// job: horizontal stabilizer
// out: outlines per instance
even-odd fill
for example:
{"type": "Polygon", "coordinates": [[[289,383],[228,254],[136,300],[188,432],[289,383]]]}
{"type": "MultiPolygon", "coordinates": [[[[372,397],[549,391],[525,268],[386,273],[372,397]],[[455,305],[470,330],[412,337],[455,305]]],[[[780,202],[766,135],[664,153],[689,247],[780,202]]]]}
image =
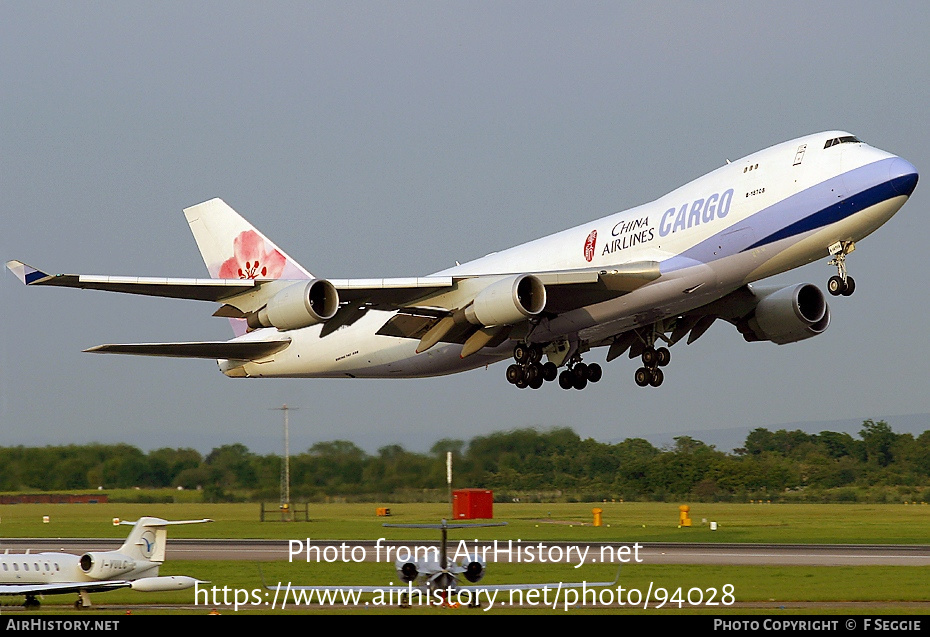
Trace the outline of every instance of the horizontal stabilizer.
{"type": "Polygon", "coordinates": [[[284,349],[289,345],[290,339],[271,341],[240,342],[232,341],[169,343],[105,344],[90,348],[83,351],[94,353],[107,353],[186,358],[253,360],[268,356],[284,349]]]}

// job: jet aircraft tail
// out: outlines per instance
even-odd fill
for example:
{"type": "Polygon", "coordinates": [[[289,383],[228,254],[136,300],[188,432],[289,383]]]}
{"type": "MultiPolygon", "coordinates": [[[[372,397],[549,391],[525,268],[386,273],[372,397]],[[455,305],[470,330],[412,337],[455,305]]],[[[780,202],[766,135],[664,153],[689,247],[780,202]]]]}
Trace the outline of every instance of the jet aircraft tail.
{"type": "Polygon", "coordinates": [[[185,209],[184,213],[211,277],[225,279],[309,279],[313,276],[222,200],[215,198],[185,209]]]}
{"type": "Polygon", "coordinates": [[[134,526],[119,551],[119,552],[138,561],[147,561],[160,563],[165,561],[165,549],[168,525],[189,524],[212,522],[210,519],[171,521],[153,517],[143,517],[134,523],[125,521],[120,524],[130,524],[134,526]]]}
{"type": "MultiPolygon", "coordinates": [[[[226,279],[312,279],[312,275],[222,200],[215,198],[185,209],[184,213],[211,278],[226,279]]],[[[235,333],[239,337],[246,332],[245,320],[229,319],[235,333]]]]}

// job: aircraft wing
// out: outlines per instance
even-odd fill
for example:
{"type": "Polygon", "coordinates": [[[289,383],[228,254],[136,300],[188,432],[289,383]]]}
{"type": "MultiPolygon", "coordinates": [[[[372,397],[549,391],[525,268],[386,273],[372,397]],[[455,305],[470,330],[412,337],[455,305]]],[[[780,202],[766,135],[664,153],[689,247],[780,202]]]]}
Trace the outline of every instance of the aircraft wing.
{"type": "Polygon", "coordinates": [[[91,353],[108,353],[187,358],[250,360],[261,358],[285,349],[291,342],[290,338],[267,341],[216,341],[169,343],[106,344],[93,347],[83,351],[91,353]]]}
{"type": "Polygon", "coordinates": [[[82,591],[89,592],[98,592],[131,587],[133,582],[126,580],[106,580],[108,581],[85,582],[67,582],[40,584],[40,583],[6,584],[0,585],[0,595],[21,595],[77,593],[82,591]]]}
{"type": "MultiPolygon", "coordinates": [[[[265,305],[273,294],[290,285],[301,281],[284,279],[209,279],[70,274],[50,274],[16,260],[10,260],[5,266],[26,285],[50,286],[97,290],[169,298],[222,302],[227,303],[241,312],[253,311],[265,305]]],[[[391,278],[385,279],[339,279],[330,281],[338,291],[342,301],[367,300],[371,306],[388,309],[401,306],[413,300],[452,286],[454,281],[453,277],[436,277],[391,278]]],[[[222,311],[216,315],[237,318],[236,312],[222,311]]]]}
{"type": "Polygon", "coordinates": [[[16,260],[7,262],[7,268],[17,276],[24,284],[100,290],[142,295],[195,300],[218,301],[250,291],[261,285],[262,281],[247,279],[201,279],[115,276],[103,275],[49,274],[16,260]]]}
{"type": "MultiPolygon", "coordinates": [[[[478,589],[490,591],[523,590],[536,590],[545,588],[556,589],[562,589],[592,587],[608,587],[615,586],[619,580],[621,565],[614,580],[610,582],[573,582],[569,583],[561,582],[517,584],[499,584],[495,585],[475,584],[462,588],[471,589],[478,589]]],[[[410,585],[366,586],[297,586],[289,584],[286,586],[279,584],[275,586],[265,586],[269,590],[274,590],[279,592],[283,589],[311,591],[347,591],[363,593],[376,593],[389,591],[404,592],[410,589],[410,585]]],[[[420,588],[414,584],[413,589],[420,588]]]]}
{"type": "MultiPolygon", "coordinates": [[[[50,274],[14,259],[5,264],[24,284],[98,290],[170,298],[225,302],[244,312],[253,311],[266,303],[272,294],[298,280],[168,278],[70,274],[50,274]]],[[[498,279],[509,275],[489,275],[439,276],[371,279],[330,279],[343,302],[365,301],[374,309],[395,309],[423,305],[429,307],[444,307],[449,304],[441,299],[428,299],[464,281],[476,281],[480,290],[482,279],[498,279]]],[[[609,269],[588,269],[542,272],[531,272],[544,284],[560,290],[552,295],[557,306],[591,304],[591,294],[608,298],[635,289],[659,276],[659,263],[649,261],[622,265],[609,269]],[[584,300],[572,301],[572,288],[583,295],[584,300]]]]}
{"type": "Polygon", "coordinates": [[[578,582],[574,583],[558,582],[525,584],[493,585],[476,584],[467,588],[480,589],[490,591],[527,590],[537,590],[545,588],[552,589],[567,589],[603,587],[608,587],[615,586],[619,580],[619,575],[613,582],[578,582]]]}
{"type": "MultiPolygon", "coordinates": [[[[448,322],[452,313],[469,305],[484,288],[513,274],[465,275],[370,279],[337,279],[329,281],[338,292],[340,307],[321,329],[322,337],[358,320],[370,309],[400,311],[377,332],[384,335],[423,339],[444,319],[448,322]]],[[[283,279],[204,279],[66,274],[52,275],[17,260],[10,260],[6,265],[24,284],[98,290],[161,297],[219,302],[223,304],[213,315],[230,318],[245,318],[265,308],[279,292],[292,285],[306,281],[283,279]]],[[[659,263],[654,260],[619,265],[608,269],[582,269],[525,273],[537,278],[547,289],[544,313],[553,315],[611,299],[636,289],[660,276],[659,263]]],[[[178,357],[242,359],[247,360],[271,354],[287,346],[287,340],[277,340],[268,344],[223,342],[101,345],[86,351],[178,357]]],[[[426,340],[464,343],[476,330],[466,325],[442,326],[437,328],[441,335],[426,340]]],[[[480,346],[497,344],[507,338],[507,331],[498,329],[482,340],[480,346]]]]}

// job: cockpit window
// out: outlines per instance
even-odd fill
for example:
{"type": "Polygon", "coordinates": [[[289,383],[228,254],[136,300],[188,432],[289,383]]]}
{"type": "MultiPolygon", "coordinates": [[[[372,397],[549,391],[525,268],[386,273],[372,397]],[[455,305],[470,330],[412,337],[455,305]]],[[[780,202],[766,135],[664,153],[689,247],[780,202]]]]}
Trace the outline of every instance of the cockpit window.
{"type": "Polygon", "coordinates": [[[828,140],[825,144],[824,149],[829,148],[835,145],[845,143],[863,143],[857,137],[853,136],[842,136],[844,137],[835,138],[828,140]]]}

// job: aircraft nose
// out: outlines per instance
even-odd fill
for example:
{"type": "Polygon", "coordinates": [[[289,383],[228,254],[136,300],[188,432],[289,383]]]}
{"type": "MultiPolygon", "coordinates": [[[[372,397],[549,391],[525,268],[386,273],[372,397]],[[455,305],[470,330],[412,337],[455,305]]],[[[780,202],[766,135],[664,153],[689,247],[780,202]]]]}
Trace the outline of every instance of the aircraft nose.
{"type": "Polygon", "coordinates": [[[898,157],[891,162],[889,168],[889,178],[892,188],[900,195],[904,195],[909,197],[916,187],[918,180],[918,173],[916,167],[906,160],[898,157]]]}

